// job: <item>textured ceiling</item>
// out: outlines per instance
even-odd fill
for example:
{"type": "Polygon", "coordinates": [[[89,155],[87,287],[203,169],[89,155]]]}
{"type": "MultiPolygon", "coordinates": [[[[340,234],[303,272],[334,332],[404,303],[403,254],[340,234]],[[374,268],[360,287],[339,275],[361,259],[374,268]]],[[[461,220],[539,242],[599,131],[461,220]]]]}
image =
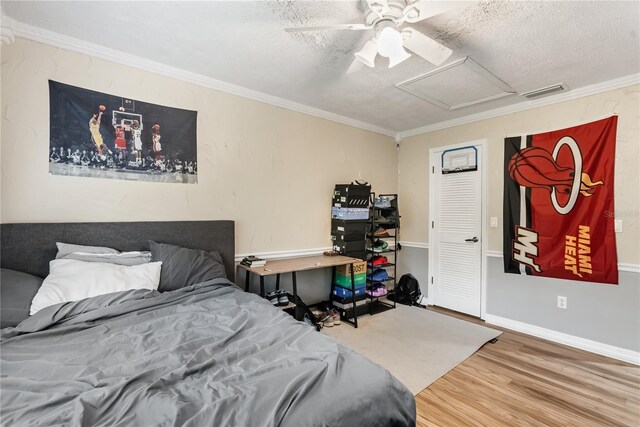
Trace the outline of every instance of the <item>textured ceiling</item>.
{"type": "MultiPolygon", "coordinates": [[[[391,70],[387,68],[386,59],[378,57],[376,69],[364,67],[358,73],[346,74],[354,54],[372,34],[365,31],[334,31],[318,33],[286,33],[284,27],[362,22],[361,5],[357,2],[270,1],[258,2],[233,1],[227,2],[39,2],[2,0],[2,8],[5,14],[21,22],[200,74],[396,131],[403,131],[524,101],[516,95],[454,111],[445,111],[396,88],[395,84],[434,69],[433,65],[415,55],[391,70]]],[[[469,55],[520,93],[561,82],[574,89],[640,72],[640,2],[534,1],[488,1],[460,3],[454,10],[411,25],[452,49],[454,53],[446,64],[469,55]]],[[[455,78],[445,83],[455,87],[455,78]]]]}

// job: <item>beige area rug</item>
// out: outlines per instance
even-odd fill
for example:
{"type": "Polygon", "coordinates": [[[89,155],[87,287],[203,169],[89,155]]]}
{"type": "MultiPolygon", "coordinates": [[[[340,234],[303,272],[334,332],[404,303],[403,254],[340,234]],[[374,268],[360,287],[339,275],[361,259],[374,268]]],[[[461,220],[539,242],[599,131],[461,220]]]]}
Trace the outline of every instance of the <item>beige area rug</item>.
{"type": "Polygon", "coordinates": [[[386,311],[372,316],[366,315],[358,318],[358,329],[344,322],[337,326],[322,329],[322,331],[344,345],[386,368],[416,395],[474,353],[484,344],[500,335],[502,332],[421,308],[398,305],[396,309],[386,311]]]}

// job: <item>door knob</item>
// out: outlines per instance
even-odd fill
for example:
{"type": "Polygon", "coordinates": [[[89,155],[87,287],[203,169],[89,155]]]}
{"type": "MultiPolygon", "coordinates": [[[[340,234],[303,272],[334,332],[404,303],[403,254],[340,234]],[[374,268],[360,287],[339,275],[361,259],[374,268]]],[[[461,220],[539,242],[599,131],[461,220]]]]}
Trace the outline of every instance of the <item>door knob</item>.
{"type": "Polygon", "coordinates": [[[465,239],[465,242],[478,242],[479,240],[478,238],[474,236],[473,238],[469,239],[465,239]]]}

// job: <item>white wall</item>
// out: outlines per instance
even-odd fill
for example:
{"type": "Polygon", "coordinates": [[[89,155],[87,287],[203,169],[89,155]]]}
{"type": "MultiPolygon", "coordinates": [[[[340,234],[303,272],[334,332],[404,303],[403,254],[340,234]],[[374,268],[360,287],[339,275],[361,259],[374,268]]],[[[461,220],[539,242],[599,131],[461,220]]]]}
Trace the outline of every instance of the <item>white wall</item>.
{"type": "Polygon", "coordinates": [[[372,183],[376,192],[397,192],[397,154],[395,141],[389,137],[269,105],[69,51],[18,38],[14,44],[2,47],[1,105],[2,117],[1,140],[1,200],[0,219],[3,223],[24,222],[174,220],[231,219],[236,221],[236,253],[252,253],[330,247],[330,204],[333,184],[349,182],[360,175],[372,183]],[[48,175],[49,116],[48,79],[93,90],[159,104],[198,111],[198,185],[138,182],[48,175]]]}

